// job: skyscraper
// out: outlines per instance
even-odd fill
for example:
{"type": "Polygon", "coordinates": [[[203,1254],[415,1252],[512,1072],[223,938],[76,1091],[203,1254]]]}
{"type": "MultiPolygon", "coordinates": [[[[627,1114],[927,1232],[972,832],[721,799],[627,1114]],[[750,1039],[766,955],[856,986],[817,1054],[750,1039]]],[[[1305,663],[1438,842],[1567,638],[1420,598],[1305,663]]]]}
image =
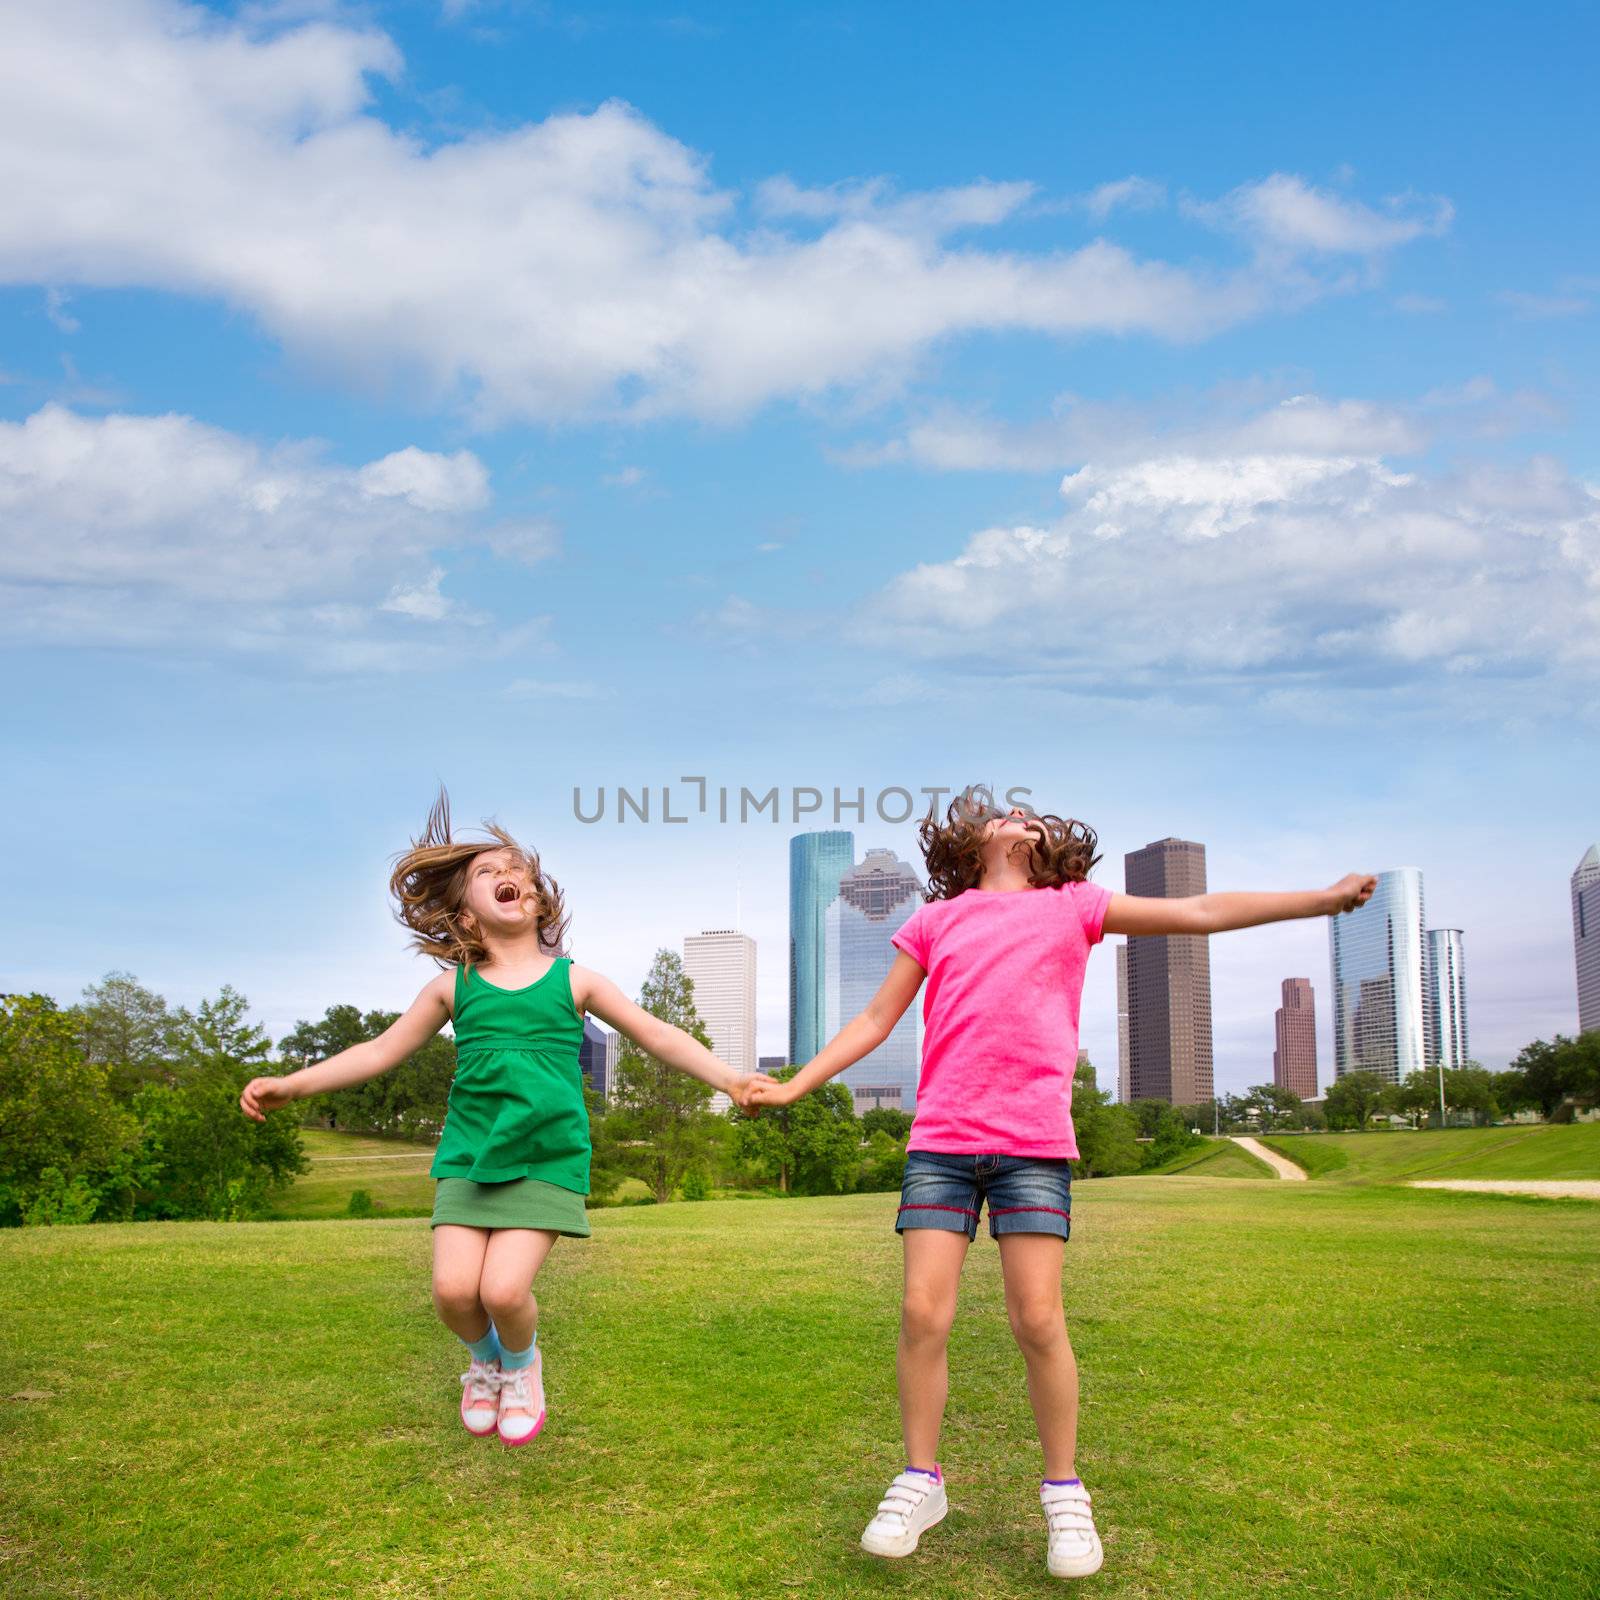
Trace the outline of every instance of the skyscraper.
{"type": "Polygon", "coordinates": [[[1281,984],[1282,1003],[1275,1015],[1276,1044],[1273,1060],[1273,1082],[1304,1100],[1315,1099],[1317,1094],[1317,1054],[1313,990],[1308,978],[1287,978],[1281,984]]]}
{"type": "Polygon", "coordinates": [[[811,1059],[825,1042],[824,943],[824,914],[837,895],[840,876],[852,867],[854,858],[853,834],[843,829],[795,835],[790,842],[790,906],[789,1061],[801,1066],[811,1059]]]}
{"type": "Polygon", "coordinates": [[[1329,919],[1335,1066],[1336,1078],[1358,1070],[1375,1072],[1388,1082],[1396,1082],[1428,1064],[1428,1019],[1423,880],[1419,869],[1409,867],[1379,873],[1375,892],[1364,907],[1329,919]]]}
{"type": "Polygon", "coordinates": [[[615,1091],[615,1066],[619,1054],[618,1045],[620,1036],[613,1030],[601,1027],[592,1017],[585,1016],[583,1027],[583,1038],[579,1048],[580,1069],[588,1088],[605,1099],[610,1099],[615,1091]]]}
{"type": "Polygon", "coordinates": [[[1580,1033],[1600,1028],[1600,843],[1590,847],[1573,873],[1571,881],[1575,957],[1578,997],[1578,1027],[1580,1033]]]}
{"type": "Polygon", "coordinates": [[[1127,943],[1124,939],[1116,944],[1118,1060],[1117,1103],[1127,1105],[1133,1098],[1131,1084],[1131,1051],[1129,1031],[1129,992],[1127,943]]]}
{"type": "MultiPolygon", "coordinates": [[[[736,930],[711,930],[684,939],[683,959],[685,975],[694,983],[694,1006],[711,1040],[713,1052],[737,1073],[748,1074],[756,1071],[756,947],[754,939],[736,930]]],[[[712,1098],[713,1111],[727,1111],[733,1102],[720,1090],[712,1098]]]]}
{"type": "MultiPolygon", "coordinates": [[[[889,940],[923,902],[922,886],[914,870],[887,848],[867,849],[862,862],[841,874],[836,897],[825,913],[825,1033],[828,1038],[868,1005],[899,954],[889,940]]],[[[886,1040],[839,1076],[860,1104],[896,1105],[907,1112],[914,1111],[920,1064],[917,1034],[917,1004],[912,1004],[901,1017],[886,1040]]]]}
{"type": "MultiPolygon", "coordinates": [[[[1127,939],[1129,1066],[1131,1098],[1157,1098],[1178,1105],[1195,1105],[1213,1098],[1213,1047],[1208,938],[1203,935],[1136,936],[1127,939]]],[[[1206,893],[1205,850],[1203,844],[1167,837],[1125,857],[1125,892],[1139,896],[1179,898],[1206,893]]]]}
{"type": "Polygon", "coordinates": [[[1428,929],[1428,993],[1429,1063],[1453,1070],[1465,1067],[1469,1057],[1462,931],[1454,929],[1428,929]]]}

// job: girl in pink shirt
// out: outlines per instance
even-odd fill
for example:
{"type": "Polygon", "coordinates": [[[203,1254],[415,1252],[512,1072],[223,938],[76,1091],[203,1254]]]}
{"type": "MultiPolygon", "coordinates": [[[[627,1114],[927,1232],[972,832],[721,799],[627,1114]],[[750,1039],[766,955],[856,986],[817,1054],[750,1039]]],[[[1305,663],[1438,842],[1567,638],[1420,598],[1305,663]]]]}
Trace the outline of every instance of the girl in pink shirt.
{"type": "Polygon", "coordinates": [[[1083,824],[1019,807],[1003,812],[980,787],[953,800],[941,825],[931,813],[918,828],[929,879],[927,900],[892,937],[900,954],[872,1002],[789,1081],[757,1084],[751,1104],[787,1105],[869,1053],[887,1038],[926,980],[923,1059],[896,1229],[903,1236],[905,1279],[897,1365],[906,1461],[861,1538],[869,1553],[903,1557],[949,1509],[937,1448],[948,1387],[947,1350],[961,1268],[984,1204],[1000,1252],[1009,1322],[1022,1353],[1044,1459],[1041,1499],[1048,1524],[1048,1570],[1058,1576],[1088,1575],[1104,1560],[1087,1493],[1075,1469],[1079,1378],[1064,1319],[1060,1280],[1070,1223],[1071,1160],[1078,1154],[1070,1115],[1080,1002],[1088,952],[1105,935],[1197,935],[1352,910],[1369,900],[1377,879],[1354,873],[1328,889],[1287,893],[1211,893],[1177,900],[1115,894],[1087,881],[1097,858],[1095,834],[1083,824]]]}

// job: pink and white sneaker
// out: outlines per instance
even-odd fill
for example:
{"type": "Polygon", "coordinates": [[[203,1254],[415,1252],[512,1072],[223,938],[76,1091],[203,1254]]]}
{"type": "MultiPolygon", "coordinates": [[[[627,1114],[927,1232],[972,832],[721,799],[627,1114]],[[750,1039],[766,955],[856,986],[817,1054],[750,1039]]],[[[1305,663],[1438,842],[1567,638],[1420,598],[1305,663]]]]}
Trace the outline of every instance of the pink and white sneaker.
{"type": "Polygon", "coordinates": [[[500,1372],[497,1429],[500,1438],[508,1447],[530,1443],[543,1428],[547,1416],[542,1377],[542,1351],[536,1349],[531,1363],[525,1367],[500,1372]]]}
{"type": "Polygon", "coordinates": [[[463,1388],[460,1411],[462,1424],[469,1433],[477,1437],[487,1437],[496,1431],[502,1375],[498,1362],[484,1362],[474,1357],[467,1372],[460,1378],[463,1388]]]}

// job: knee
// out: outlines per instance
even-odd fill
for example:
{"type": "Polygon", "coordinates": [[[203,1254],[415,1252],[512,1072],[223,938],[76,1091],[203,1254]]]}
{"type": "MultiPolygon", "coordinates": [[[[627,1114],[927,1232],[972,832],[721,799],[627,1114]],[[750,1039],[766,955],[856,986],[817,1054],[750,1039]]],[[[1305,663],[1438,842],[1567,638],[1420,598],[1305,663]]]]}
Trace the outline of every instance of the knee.
{"type": "Polygon", "coordinates": [[[908,1341],[914,1343],[946,1341],[953,1321],[954,1305],[932,1295],[919,1292],[908,1292],[903,1299],[901,1323],[902,1335],[908,1341]]]}
{"type": "Polygon", "coordinates": [[[498,1323],[520,1315],[530,1305],[531,1293],[528,1284],[516,1281],[486,1277],[480,1286],[480,1297],[486,1311],[498,1323]]]}
{"type": "Polygon", "coordinates": [[[459,1276],[435,1276],[432,1288],[435,1307],[442,1316],[467,1316],[481,1308],[478,1286],[475,1281],[459,1276]]]}
{"type": "Polygon", "coordinates": [[[1025,1353],[1049,1353],[1066,1344],[1064,1312],[1059,1302],[1049,1298],[1031,1298],[1008,1304],[1008,1315],[1015,1340],[1025,1353]]]}

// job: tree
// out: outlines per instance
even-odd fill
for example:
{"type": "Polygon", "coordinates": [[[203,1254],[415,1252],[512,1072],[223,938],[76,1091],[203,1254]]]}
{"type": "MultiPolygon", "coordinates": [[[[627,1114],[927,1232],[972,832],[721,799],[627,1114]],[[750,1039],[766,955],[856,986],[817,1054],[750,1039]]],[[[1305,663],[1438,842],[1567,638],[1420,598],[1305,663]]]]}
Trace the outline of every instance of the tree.
{"type": "Polygon", "coordinates": [[[1492,1075],[1479,1064],[1473,1062],[1462,1068],[1444,1071],[1444,1096],[1447,1107],[1452,1110],[1470,1112],[1479,1126],[1493,1122],[1499,1116],[1499,1108],[1495,1096],[1492,1075]]]}
{"type": "Polygon", "coordinates": [[[1386,1086],[1380,1101],[1383,1108],[1411,1118],[1415,1127],[1420,1127],[1423,1118],[1438,1106],[1437,1077],[1427,1070],[1419,1070],[1410,1074],[1400,1083],[1386,1086]]]}
{"type": "Polygon", "coordinates": [[[906,1143],[896,1139],[880,1125],[870,1133],[867,1140],[866,1159],[861,1167],[856,1187],[863,1192],[880,1192],[898,1190],[901,1186],[907,1161],[906,1143]]]}
{"type": "Polygon", "coordinates": [[[1140,1098],[1130,1102],[1128,1108],[1136,1120],[1139,1139],[1149,1139],[1155,1136],[1157,1126],[1163,1113],[1171,1109],[1168,1102],[1152,1098],[1140,1098]]]}
{"type": "Polygon", "coordinates": [[[1072,1120],[1079,1156],[1074,1170],[1082,1177],[1102,1177],[1137,1171],[1141,1164],[1137,1118],[1130,1107],[1114,1105],[1109,1091],[1099,1089],[1095,1070],[1091,1063],[1085,1062],[1075,1071],[1072,1093],[1072,1120]]]}
{"type": "MultiPolygon", "coordinates": [[[[861,1137],[850,1091],[837,1081],[823,1084],[789,1106],[763,1108],[759,1116],[736,1125],[740,1153],[777,1178],[781,1193],[828,1194],[845,1192],[853,1186],[861,1159],[861,1137]]],[[[792,1078],[798,1069],[790,1066],[774,1075],[783,1082],[792,1078]]]]}
{"type": "Polygon", "coordinates": [[[860,1116],[860,1126],[863,1137],[870,1139],[875,1132],[881,1131],[903,1144],[909,1136],[914,1119],[910,1113],[889,1107],[875,1107],[860,1116]]]}
{"type": "Polygon", "coordinates": [[[81,1021],[43,995],[33,994],[0,998],[0,1224],[15,1225],[32,1214],[34,1220],[89,1220],[99,1208],[100,1184],[138,1139],[138,1123],[109,1095],[107,1064],[86,1059],[81,1048],[81,1021]],[[56,1197],[45,1206],[50,1215],[38,1209],[43,1195],[56,1197]]]}
{"type": "Polygon", "coordinates": [[[1152,1142],[1144,1147],[1143,1166],[1148,1169],[1162,1166],[1189,1150],[1196,1148],[1203,1142],[1201,1137],[1192,1132],[1180,1109],[1166,1105],[1156,1121],[1155,1132],[1152,1142]]]}
{"type": "Polygon", "coordinates": [[[1264,1132],[1271,1131],[1276,1127],[1291,1127],[1295,1125],[1303,1106],[1301,1099],[1289,1089],[1275,1083],[1265,1083],[1250,1088],[1244,1098],[1244,1106],[1264,1132]]]}
{"type": "MultiPolygon", "coordinates": [[[[385,1074],[303,1103],[301,1117],[344,1130],[396,1135],[408,1138],[436,1138],[442,1130],[456,1064],[455,1040],[440,1033],[429,1039],[417,1052],[385,1074]]],[[[298,1021],[294,1030],[279,1042],[279,1054],[296,1065],[323,1060],[355,1045],[376,1038],[395,1022],[400,1013],[383,1011],[360,1012],[354,1005],[331,1006],[319,1022],[298,1021]]]]}
{"type": "Polygon", "coordinates": [[[163,997],[142,986],[132,974],[112,970],[96,985],[85,986],[81,1002],[71,1009],[85,1059],[107,1068],[109,1091],[118,1099],[127,1100],[148,1081],[172,1081],[173,1030],[175,1021],[163,997]]]}
{"type": "Polygon", "coordinates": [[[1325,1113],[1328,1125],[1332,1129],[1343,1128],[1364,1129],[1371,1116],[1380,1108],[1386,1087],[1383,1078],[1371,1071],[1358,1071],[1339,1077],[1329,1086],[1325,1098],[1325,1113]]]}
{"type": "Polygon", "coordinates": [[[1591,1105],[1600,1103],[1600,1030],[1591,1030],[1574,1038],[1558,1035],[1551,1041],[1536,1041],[1525,1047],[1512,1062],[1510,1070],[1521,1075],[1523,1082],[1522,1096],[1528,1103],[1537,1104],[1545,1118],[1555,1118],[1568,1101],[1591,1105]]]}
{"type": "MultiPolygon", "coordinates": [[[[709,1105],[714,1092],[708,1084],[681,1072],[642,1050],[625,1036],[619,1058],[613,1113],[607,1118],[624,1164],[644,1179],[658,1202],[668,1202],[691,1163],[705,1161],[712,1147],[709,1105]]],[[[710,1049],[710,1040],[693,1006],[693,984],[683,971],[681,957],[666,948],[657,951],[640,993],[639,1003],[645,1011],[680,1029],[710,1049]]]]}

